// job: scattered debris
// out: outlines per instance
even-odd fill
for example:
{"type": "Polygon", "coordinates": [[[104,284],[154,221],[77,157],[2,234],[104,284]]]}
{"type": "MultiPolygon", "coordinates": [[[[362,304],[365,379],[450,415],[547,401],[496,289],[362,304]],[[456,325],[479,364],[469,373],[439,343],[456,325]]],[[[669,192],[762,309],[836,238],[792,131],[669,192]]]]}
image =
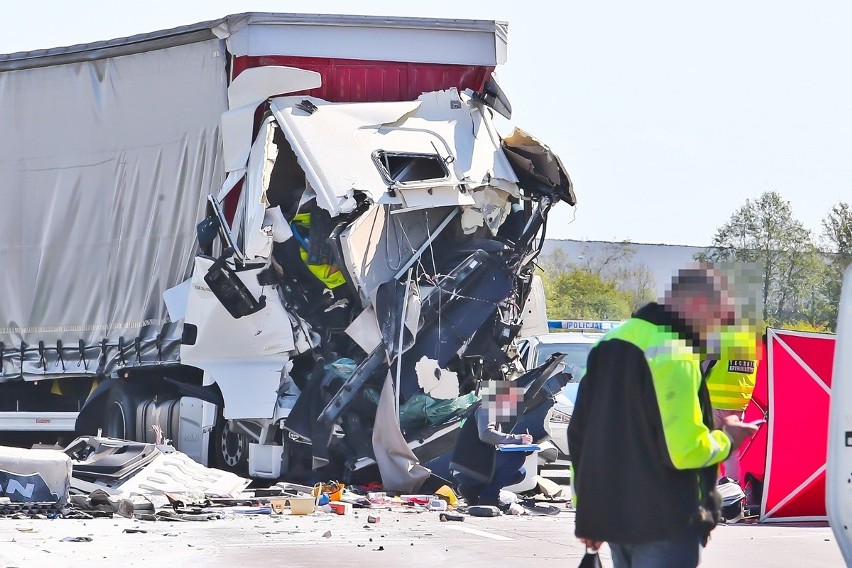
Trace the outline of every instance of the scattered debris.
{"type": "Polygon", "coordinates": [[[493,517],[500,516],[501,512],[499,508],[495,506],[483,505],[477,505],[475,506],[468,507],[467,511],[471,516],[480,517],[493,517]]]}
{"type": "Polygon", "coordinates": [[[166,505],[170,502],[167,495],[182,494],[197,494],[207,497],[238,497],[249,484],[249,480],[228,472],[205,467],[170,446],[163,446],[99,437],[81,437],[72,442],[65,451],[72,461],[71,487],[77,491],[89,494],[98,489],[102,491],[110,498],[130,499],[137,496],[144,496],[156,506],[166,505]]]}
{"type": "Polygon", "coordinates": [[[62,542],[92,542],[94,538],[86,536],[80,536],[72,537],[68,536],[70,537],[65,537],[60,540],[62,542]]]}
{"type": "Polygon", "coordinates": [[[0,446],[0,494],[4,499],[3,505],[9,505],[13,503],[49,503],[61,507],[67,502],[71,476],[71,459],[60,451],[48,449],[28,449],[0,446]]]}
{"type": "Polygon", "coordinates": [[[351,512],[352,508],[352,504],[336,501],[331,501],[328,505],[335,514],[340,515],[347,515],[351,512]]]}
{"type": "Polygon", "coordinates": [[[564,488],[551,480],[537,475],[535,478],[539,492],[546,498],[553,499],[563,496],[564,488]]]}

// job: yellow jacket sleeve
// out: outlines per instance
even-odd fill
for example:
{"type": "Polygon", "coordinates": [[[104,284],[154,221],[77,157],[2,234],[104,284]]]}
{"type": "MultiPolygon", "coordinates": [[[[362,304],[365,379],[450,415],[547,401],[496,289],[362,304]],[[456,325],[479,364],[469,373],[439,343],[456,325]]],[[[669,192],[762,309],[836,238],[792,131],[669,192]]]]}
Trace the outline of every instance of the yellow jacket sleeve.
{"type": "Polygon", "coordinates": [[[700,370],[697,361],[688,355],[673,353],[661,353],[649,359],[655,391],[661,417],[666,446],[672,465],[677,469],[696,469],[719,463],[729,456],[731,449],[731,441],[722,430],[709,430],[704,423],[698,394],[701,380],[700,370]]]}

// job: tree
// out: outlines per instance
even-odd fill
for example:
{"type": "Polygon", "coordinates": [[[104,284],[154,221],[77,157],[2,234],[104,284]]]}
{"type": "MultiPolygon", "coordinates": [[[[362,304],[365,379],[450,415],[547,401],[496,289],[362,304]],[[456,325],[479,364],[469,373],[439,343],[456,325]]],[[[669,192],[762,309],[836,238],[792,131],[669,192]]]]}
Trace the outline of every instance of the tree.
{"type": "Polygon", "coordinates": [[[556,319],[588,319],[617,320],[626,319],[631,313],[630,297],[618,289],[614,282],[604,280],[599,276],[586,270],[574,267],[562,272],[543,272],[542,276],[547,300],[547,309],[548,317],[556,319]]]}
{"type": "Polygon", "coordinates": [[[645,263],[627,267],[623,267],[616,271],[614,280],[619,290],[626,294],[631,308],[631,313],[646,303],[656,300],[655,293],[656,280],[651,270],[645,263]]]}
{"type": "Polygon", "coordinates": [[[822,222],[823,226],[823,239],[828,244],[830,252],[840,256],[842,260],[848,265],[852,260],[852,210],[848,204],[844,202],[839,202],[822,222]]]}
{"type": "Polygon", "coordinates": [[[593,249],[590,245],[584,245],[578,266],[583,269],[605,280],[616,280],[619,271],[632,261],[636,251],[628,241],[613,243],[601,243],[593,249]]]}
{"type": "Polygon", "coordinates": [[[701,258],[705,260],[755,263],[761,272],[761,287],[763,302],[762,316],[764,321],[782,325],[787,322],[802,319],[810,321],[816,317],[815,310],[819,304],[816,298],[809,297],[809,291],[814,290],[821,275],[819,269],[819,254],[813,243],[810,231],[794,218],[790,204],[775,191],[766,191],[754,200],[748,199],[714,235],[712,246],[701,258]]]}
{"type": "Polygon", "coordinates": [[[826,271],[820,284],[820,288],[827,304],[827,318],[831,329],[836,328],[837,314],[837,308],[839,303],[843,272],[852,261],[852,210],[846,202],[838,202],[823,221],[822,241],[829,254],[826,263],[826,271]]]}
{"type": "Polygon", "coordinates": [[[645,264],[633,264],[635,251],[631,243],[626,241],[615,243],[599,243],[595,246],[585,245],[577,258],[578,262],[572,262],[562,250],[557,249],[539,260],[547,296],[549,317],[563,319],[625,319],[640,306],[654,299],[655,280],[652,272],[645,264]]]}

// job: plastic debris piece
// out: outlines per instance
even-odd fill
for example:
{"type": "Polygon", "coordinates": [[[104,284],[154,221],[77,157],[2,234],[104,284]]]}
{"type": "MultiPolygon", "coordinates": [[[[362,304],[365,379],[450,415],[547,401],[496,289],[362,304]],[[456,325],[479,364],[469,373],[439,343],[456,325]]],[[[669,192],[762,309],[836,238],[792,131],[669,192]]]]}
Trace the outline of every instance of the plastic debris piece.
{"type": "Polygon", "coordinates": [[[449,507],[453,508],[458,506],[458,497],[454,491],[447,485],[443,485],[435,491],[435,495],[442,499],[446,501],[449,507]]]}
{"type": "Polygon", "coordinates": [[[495,506],[488,506],[478,505],[476,506],[472,506],[468,508],[468,512],[471,516],[480,517],[494,517],[502,515],[499,508],[495,506]]]}

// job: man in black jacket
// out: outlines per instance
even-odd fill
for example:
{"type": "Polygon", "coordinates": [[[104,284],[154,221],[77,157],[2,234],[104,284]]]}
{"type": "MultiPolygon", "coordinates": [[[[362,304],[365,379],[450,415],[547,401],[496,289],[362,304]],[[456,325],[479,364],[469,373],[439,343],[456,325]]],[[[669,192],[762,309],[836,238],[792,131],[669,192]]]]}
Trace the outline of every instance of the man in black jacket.
{"type": "Polygon", "coordinates": [[[589,548],[596,549],[606,540],[610,546],[616,568],[694,567],[698,564],[699,552],[719,518],[719,503],[715,488],[717,467],[755,428],[732,419],[720,430],[715,430],[708,392],[699,372],[700,352],[706,338],[733,314],[733,304],[717,272],[705,267],[680,271],[662,303],[651,303],[639,309],[633,317],[611,332],[591,350],[568,431],[577,512],[575,533],[589,548]]]}

